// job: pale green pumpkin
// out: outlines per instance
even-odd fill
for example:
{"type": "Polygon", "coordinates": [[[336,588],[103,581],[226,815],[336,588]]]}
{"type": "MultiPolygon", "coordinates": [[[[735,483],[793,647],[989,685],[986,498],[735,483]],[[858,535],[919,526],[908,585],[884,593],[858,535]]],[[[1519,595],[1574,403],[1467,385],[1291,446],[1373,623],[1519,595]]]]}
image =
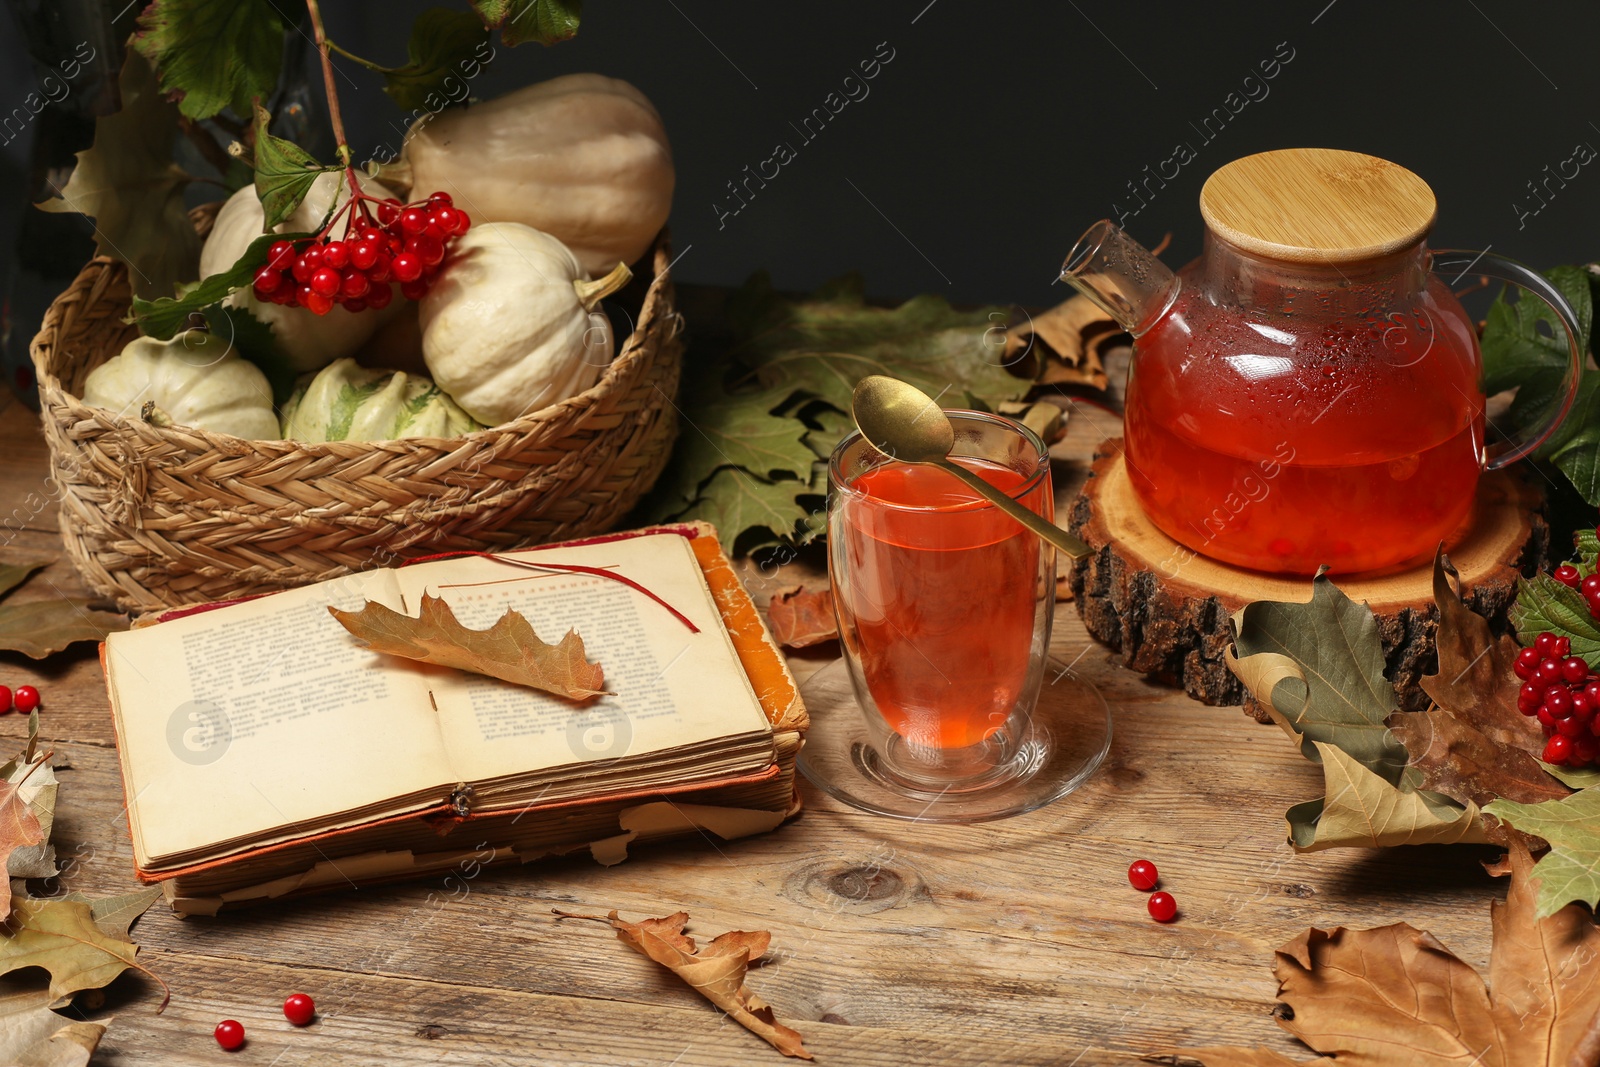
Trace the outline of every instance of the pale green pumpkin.
{"type": "Polygon", "coordinates": [[[428,378],[399,371],[363,368],[349,358],[339,359],[300,384],[283,409],[282,435],[287,439],[309,442],[340,441],[370,441],[417,437],[453,438],[483,428],[428,378]]]}
{"type": "Polygon", "coordinates": [[[110,410],[125,419],[146,419],[157,425],[181,425],[257,440],[278,439],[279,427],[267,378],[258,368],[242,359],[227,341],[197,330],[186,331],[165,342],[140,336],[127,344],[121,352],[88,374],[82,395],[85,403],[110,410]]]}

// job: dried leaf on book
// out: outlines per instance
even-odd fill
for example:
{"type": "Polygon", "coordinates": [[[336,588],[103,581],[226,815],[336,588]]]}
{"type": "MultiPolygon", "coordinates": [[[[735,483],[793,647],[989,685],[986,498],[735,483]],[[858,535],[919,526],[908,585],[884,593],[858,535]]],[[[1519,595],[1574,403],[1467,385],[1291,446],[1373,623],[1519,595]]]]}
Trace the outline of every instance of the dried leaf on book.
{"type": "Polygon", "coordinates": [[[681,911],[665,917],[631,923],[619,919],[617,910],[604,916],[570,913],[555,909],[555,914],[564,918],[581,918],[610,923],[620,940],[666,968],[746,1028],[787,1056],[810,1060],[813,1055],[803,1047],[803,1036],[775,1020],[772,1008],[748,990],[744,983],[749,964],[767,951],[771,935],[765,931],[731,931],[721,934],[701,950],[683,931],[689,920],[688,913],[681,911]]]}
{"type": "MultiPolygon", "coordinates": [[[[1279,1025],[1317,1052],[1373,1067],[1458,1067],[1469,1063],[1486,1067],[1594,1063],[1600,1047],[1595,1021],[1600,1015],[1600,969],[1592,965],[1600,945],[1600,932],[1587,909],[1571,904],[1544,918],[1536,914],[1532,859],[1520,842],[1514,842],[1510,853],[1511,881],[1506,902],[1491,905],[1493,940],[1487,988],[1483,978],[1430,934],[1403,923],[1367,930],[1309,930],[1277,950],[1275,972],[1280,984],[1278,998],[1289,1008],[1278,1017],[1279,1025]]],[[[1265,1049],[1221,1047],[1185,1051],[1208,1067],[1284,1067],[1298,1062],[1265,1049]]]]}
{"type": "Polygon", "coordinates": [[[0,992],[0,1062],[12,1067],[86,1067],[110,1022],[110,1018],[92,1022],[72,1019],[51,1010],[52,995],[47,990],[19,988],[0,992]]]}
{"type": "Polygon", "coordinates": [[[510,609],[488,630],[474,630],[461,625],[444,599],[424,594],[419,616],[414,618],[370,601],[359,613],[329,607],[330,614],[372,651],[464,670],[539,689],[576,701],[606,694],[602,666],[588,661],[582,640],[572,629],[554,646],[541,641],[523,615],[510,609]]]}
{"type": "Polygon", "coordinates": [[[799,585],[781,589],[772,596],[768,604],[768,615],[774,639],[781,645],[792,648],[803,648],[838,638],[837,624],[831,587],[809,592],[799,585]]]}

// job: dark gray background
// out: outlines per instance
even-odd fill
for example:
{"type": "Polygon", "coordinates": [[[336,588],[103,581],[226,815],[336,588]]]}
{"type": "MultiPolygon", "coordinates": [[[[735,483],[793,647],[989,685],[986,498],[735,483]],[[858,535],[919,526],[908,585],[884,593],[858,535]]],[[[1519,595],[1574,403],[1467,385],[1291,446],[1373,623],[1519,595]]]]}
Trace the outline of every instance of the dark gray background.
{"type": "MultiPolygon", "coordinates": [[[[681,280],[732,284],[765,266],[784,289],[805,289],[848,269],[861,269],[874,296],[896,298],[932,290],[960,302],[1050,303],[1057,264],[1081,230],[1128,198],[1125,187],[1187,140],[1199,154],[1128,226],[1151,245],[1170,231],[1174,264],[1199,250],[1198,189],[1211,170],[1233,158],[1273,147],[1313,145],[1358,149],[1402,163],[1428,179],[1441,201],[1434,246],[1486,246],[1539,266],[1600,257],[1600,159],[1585,167],[1536,214],[1519,221],[1518,206],[1535,207],[1526,187],[1586,143],[1600,148],[1600,113],[1592,83],[1600,41],[1600,5],[1585,2],[1309,2],[1233,4],[917,0],[829,5],[690,0],[591,0],[578,38],[555,47],[504,48],[474,87],[483,96],[565,72],[593,70],[630,80],[656,101],[674,144],[678,175],[673,227],[681,280]],[[882,41],[895,51],[863,100],[848,105],[812,143],[803,144],[790,126],[820,105],[882,41]],[[1282,43],[1295,58],[1208,144],[1193,129],[1282,43]],[[743,211],[719,226],[715,202],[783,139],[799,154],[743,211]]],[[[400,62],[411,19],[427,2],[327,3],[330,36],[379,61],[400,62]]],[[[376,76],[341,60],[344,110],[358,151],[396,142],[400,112],[380,90],[376,76]]],[[[27,156],[20,140],[0,150],[1,241],[13,243],[27,156]]],[[[0,105],[29,93],[35,76],[8,21],[0,21],[0,105]]]]}

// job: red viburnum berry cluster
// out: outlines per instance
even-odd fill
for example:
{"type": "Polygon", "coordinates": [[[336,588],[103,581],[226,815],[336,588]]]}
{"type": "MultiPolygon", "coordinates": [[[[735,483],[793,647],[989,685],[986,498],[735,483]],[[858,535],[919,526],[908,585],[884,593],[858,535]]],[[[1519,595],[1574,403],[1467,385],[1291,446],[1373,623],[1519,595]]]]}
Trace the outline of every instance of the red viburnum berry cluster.
{"type": "Polygon", "coordinates": [[[381,200],[358,192],[335,215],[320,235],[297,242],[278,241],[269,248],[267,264],[255,272],[253,294],[262,301],[308,309],[318,315],[326,315],[336,303],[353,312],[386,307],[393,297],[389,282],[398,282],[405,298],[418,301],[427,291],[453,240],[471,227],[467,213],[455,207],[448,193],[435,192],[425,200],[405,205],[395,198],[381,200]],[[336,222],[348,212],[349,221],[342,239],[331,238],[336,222]]]}
{"type": "Polygon", "coordinates": [[[1518,694],[1518,708],[1524,715],[1537,716],[1547,740],[1541,759],[1552,765],[1580,768],[1595,764],[1600,748],[1600,677],[1591,672],[1585,660],[1571,655],[1570,639],[1546,632],[1538,635],[1533,646],[1520,650],[1513,669],[1524,682],[1518,694]]]}

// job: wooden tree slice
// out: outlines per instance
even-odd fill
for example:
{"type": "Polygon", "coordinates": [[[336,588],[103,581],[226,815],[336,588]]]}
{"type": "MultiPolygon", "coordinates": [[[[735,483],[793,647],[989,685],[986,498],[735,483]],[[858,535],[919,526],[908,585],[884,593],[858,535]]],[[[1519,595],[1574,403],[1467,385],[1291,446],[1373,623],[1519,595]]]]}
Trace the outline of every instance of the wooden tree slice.
{"type": "MultiPolygon", "coordinates": [[[[1250,571],[1200,557],[1164,534],[1147,519],[1136,497],[1122,458],[1122,438],[1112,438],[1098,446],[1088,480],[1068,510],[1069,528],[1091,546],[1091,555],[1073,564],[1069,582],[1088,633],[1120,653],[1125,666],[1182,687],[1190,696],[1212,705],[1239,704],[1247,693],[1225,664],[1224,650],[1231,644],[1230,615],[1255,600],[1309,601],[1310,579],[1287,579],[1250,571]]],[[[1542,494],[1527,481],[1502,471],[1483,476],[1472,515],[1446,543],[1447,554],[1461,575],[1464,602],[1502,632],[1515,595],[1517,578],[1534,574],[1548,549],[1550,532],[1542,516],[1542,494]]],[[[1427,706],[1417,682],[1435,668],[1436,609],[1431,599],[1431,561],[1406,571],[1336,583],[1351,599],[1368,602],[1376,617],[1391,678],[1403,709],[1414,710],[1427,706]]]]}

